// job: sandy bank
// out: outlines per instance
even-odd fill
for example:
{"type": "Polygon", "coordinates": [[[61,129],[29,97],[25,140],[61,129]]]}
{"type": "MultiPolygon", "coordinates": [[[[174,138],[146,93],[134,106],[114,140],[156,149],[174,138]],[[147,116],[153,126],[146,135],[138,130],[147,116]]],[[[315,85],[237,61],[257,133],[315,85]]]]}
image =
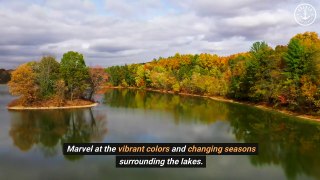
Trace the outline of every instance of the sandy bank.
{"type": "Polygon", "coordinates": [[[87,105],[71,106],[56,106],[40,107],[31,107],[19,106],[15,106],[7,107],[7,109],[12,110],[36,110],[53,109],[73,109],[84,108],[88,108],[93,107],[98,105],[98,103],[94,103],[92,104],[87,105]]]}

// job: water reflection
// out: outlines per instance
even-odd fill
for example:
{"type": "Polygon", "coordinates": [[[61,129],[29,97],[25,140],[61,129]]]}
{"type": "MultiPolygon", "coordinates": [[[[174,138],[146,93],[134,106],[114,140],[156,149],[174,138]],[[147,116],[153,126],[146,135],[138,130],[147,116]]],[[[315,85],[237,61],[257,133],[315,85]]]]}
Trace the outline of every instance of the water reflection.
{"type": "Polygon", "coordinates": [[[259,156],[250,156],[251,163],[256,166],[277,165],[282,167],[288,179],[295,179],[300,175],[306,175],[320,179],[320,170],[319,172],[320,164],[320,128],[319,123],[306,122],[299,119],[294,119],[284,115],[262,111],[254,108],[250,108],[250,113],[244,108],[237,106],[230,106],[229,116],[230,122],[237,140],[247,142],[259,142],[259,156]]]}
{"type": "Polygon", "coordinates": [[[112,90],[108,90],[105,94],[104,99],[104,103],[112,107],[139,108],[137,109],[153,110],[162,111],[168,113],[172,113],[174,120],[176,124],[182,123],[186,123],[190,122],[195,123],[210,124],[216,122],[217,120],[222,121],[226,121],[229,109],[229,104],[190,96],[180,96],[172,94],[163,94],[155,92],[149,92],[141,90],[123,89],[121,90],[116,89],[112,90]]]}
{"type": "Polygon", "coordinates": [[[295,179],[305,175],[320,179],[320,127],[319,123],[314,123],[280,114],[275,112],[265,111],[251,107],[242,105],[219,102],[200,98],[188,97],[135,90],[111,90],[106,92],[104,102],[112,107],[130,108],[163,111],[170,113],[174,118],[175,123],[195,123],[210,124],[214,123],[218,120],[228,121],[233,135],[238,142],[246,142],[250,143],[255,142],[259,142],[259,156],[248,156],[252,165],[261,168],[265,166],[277,166],[282,168],[288,179],[295,179]]]}
{"type": "MultiPolygon", "coordinates": [[[[58,148],[61,148],[63,143],[71,142],[76,143],[101,142],[106,134],[107,133],[106,120],[105,114],[93,113],[91,109],[80,109],[76,110],[49,110],[44,111],[40,110],[38,111],[10,111],[11,119],[11,128],[9,133],[13,140],[14,145],[22,151],[28,151],[36,146],[42,151],[45,156],[54,156],[59,152],[58,148]]],[[[79,159],[83,156],[65,156],[66,159],[71,160],[79,159]]]]}
{"type": "MultiPolygon", "coordinates": [[[[219,177],[217,169],[221,168],[221,174],[226,175],[230,172],[235,172],[235,166],[240,170],[236,172],[245,172],[249,174],[239,174],[240,177],[250,177],[246,179],[260,178],[257,173],[262,172],[266,179],[273,177],[268,169],[277,169],[273,172],[283,171],[288,179],[311,178],[320,179],[320,135],[320,127],[319,123],[308,122],[276,113],[241,105],[219,102],[207,99],[133,90],[111,90],[106,92],[102,102],[106,104],[98,107],[101,111],[87,109],[83,110],[22,111],[10,111],[11,125],[9,133],[15,146],[21,150],[30,152],[32,148],[37,148],[46,156],[55,156],[61,153],[61,144],[65,142],[94,142],[128,140],[128,136],[133,137],[129,140],[141,140],[141,136],[151,142],[155,140],[165,142],[171,137],[175,140],[185,140],[184,136],[195,136],[194,142],[215,141],[222,142],[226,139],[221,136],[232,135],[229,139],[239,142],[259,142],[259,156],[246,156],[250,161],[249,167],[246,161],[238,161],[240,157],[221,156],[212,160],[208,159],[208,163],[213,169],[208,168],[197,171],[181,170],[166,170],[166,172],[177,172],[177,176],[171,177],[180,177],[182,171],[187,174],[202,177],[219,177]],[[108,110],[109,126],[110,134],[105,138],[107,132],[106,121],[106,109],[108,110]],[[206,127],[194,134],[190,129],[197,126],[206,127]],[[157,129],[162,132],[169,132],[156,135],[157,131],[143,131],[144,128],[157,129]],[[225,128],[215,126],[222,121],[225,128]],[[165,127],[160,125],[167,122],[171,123],[165,127]],[[172,121],[177,125],[171,127],[172,121]],[[196,133],[206,134],[202,136],[196,133]],[[129,132],[129,128],[134,129],[129,132]],[[224,168],[229,170],[224,172],[224,168]],[[187,131],[180,130],[187,129],[187,131]]],[[[164,170],[145,170],[139,171],[124,171],[130,173],[134,172],[142,176],[147,173],[163,174],[164,170]]],[[[114,167],[114,161],[104,157],[102,167],[114,167]]],[[[87,170],[87,161],[78,161],[83,171],[87,170]]],[[[119,170],[110,168],[109,174],[116,173],[125,174],[123,170],[119,170]]],[[[75,160],[84,156],[66,156],[66,160],[75,160]]],[[[67,172],[75,172],[69,167],[57,164],[67,172]]],[[[94,168],[101,169],[97,164],[94,168]]],[[[93,161],[98,164],[98,158],[93,161]]],[[[280,172],[278,177],[283,176],[280,172]]]]}

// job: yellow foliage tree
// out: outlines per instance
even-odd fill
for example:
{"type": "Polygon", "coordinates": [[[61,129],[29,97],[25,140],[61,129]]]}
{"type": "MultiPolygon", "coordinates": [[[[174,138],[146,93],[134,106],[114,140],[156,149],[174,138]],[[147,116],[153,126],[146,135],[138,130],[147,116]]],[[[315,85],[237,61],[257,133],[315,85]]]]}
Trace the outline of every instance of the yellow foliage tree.
{"type": "Polygon", "coordinates": [[[34,73],[32,68],[30,64],[21,64],[14,72],[13,70],[11,80],[8,84],[10,93],[15,96],[20,96],[20,100],[22,104],[29,104],[33,102],[37,99],[37,87],[35,82],[36,74],[34,73]]]}
{"type": "Polygon", "coordinates": [[[302,84],[301,88],[301,92],[304,97],[309,101],[311,102],[315,101],[315,98],[314,98],[317,92],[317,86],[313,83],[312,82],[309,76],[303,75],[301,79],[300,80],[301,84],[302,84]]]}
{"type": "Polygon", "coordinates": [[[315,32],[304,32],[306,33],[301,33],[294,36],[292,39],[296,39],[300,41],[301,45],[305,47],[304,51],[307,53],[313,53],[319,50],[320,48],[320,40],[318,34],[315,32]]]}

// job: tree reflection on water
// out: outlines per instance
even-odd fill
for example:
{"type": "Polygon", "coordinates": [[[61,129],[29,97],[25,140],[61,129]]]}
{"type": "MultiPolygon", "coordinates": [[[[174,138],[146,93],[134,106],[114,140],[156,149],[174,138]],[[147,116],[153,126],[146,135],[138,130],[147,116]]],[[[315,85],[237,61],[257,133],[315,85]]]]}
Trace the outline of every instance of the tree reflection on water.
{"type": "Polygon", "coordinates": [[[176,123],[191,123],[214,124],[219,120],[223,120],[230,123],[230,128],[237,142],[259,143],[259,155],[255,156],[248,156],[252,165],[259,168],[263,166],[281,166],[288,179],[295,179],[302,175],[306,175],[320,180],[320,125],[316,122],[312,122],[270,111],[266,111],[245,105],[219,102],[202,98],[190,97],[175,95],[126,89],[124,90],[111,90],[106,92],[104,100],[106,104],[112,107],[119,107],[156,110],[163,111],[171,113],[176,123]]]}
{"type": "MultiPolygon", "coordinates": [[[[154,111],[172,115],[173,124],[183,124],[185,127],[197,124],[208,125],[208,130],[215,134],[220,133],[214,128],[210,129],[217,121],[223,121],[230,126],[226,129],[231,132],[236,142],[259,143],[259,155],[255,156],[247,156],[252,166],[256,168],[274,167],[282,169],[288,179],[296,179],[307,176],[320,180],[320,127],[319,123],[306,121],[274,112],[266,111],[248,106],[214,101],[209,99],[200,98],[150,92],[135,90],[111,90],[106,92],[103,100],[107,107],[116,108],[121,108],[142,109],[146,111],[154,111]]],[[[105,115],[88,109],[84,110],[66,110],[44,111],[10,111],[12,122],[10,133],[14,143],[21,151],[28,151],[34,147],[39,147],[46,156],[53,156],[61,152],[61,145],[65,142],[76,142],[80,143],[93,142],[101,142],[104,138],[107,132],[105,115]]],[[[82,158],[84,156],[64,156],[69,160],[74,160],[82,158]]],[[[242,166],[241,162],[235,162],[242,166]]],[[[122,111],[115,111],[116,114],[122,111]]],[[[127,116],[123,118],[131,118],[127,116]]]]}
{"type": "MultiPolygon", "coordinates": [[[[95,113],[90,109],[77,109],[75,110],[50,110],[44,111],[40,110],[34,111],[10,111],[11,117],[11,128],[9,133],[13,140],[14,145],[22,151],[28,151],[35,147],[39,147],[45,156],[54,156],[59,153],[58,149],[60,148],[62,153],[62,143],[78,143],[101,142],[107,133],[106,118],[106,114],[95,113]]],[[[69,160],[74,160],[79,159],[84,156],[73,155],[69,155],[64,157],[69,160]]]]}
{"type": "Polygon", "coordinates": [[[252,164],[258,167],[274,165],[282,167],[288,179],[295,179],[299,177],[299,175],[306,175],[320,179],[320,170],[319,172],[320,164],[320,127],[319,123],[296,119],[282,114],[269,112],[254,108],[250,108],[250,113],[246,108],[236,105],[230,107],[229,116],[230,122],[233,129],[233,133],[238,141],[251,142],[259,142],[259,155],[249,157],[252,164]]]}

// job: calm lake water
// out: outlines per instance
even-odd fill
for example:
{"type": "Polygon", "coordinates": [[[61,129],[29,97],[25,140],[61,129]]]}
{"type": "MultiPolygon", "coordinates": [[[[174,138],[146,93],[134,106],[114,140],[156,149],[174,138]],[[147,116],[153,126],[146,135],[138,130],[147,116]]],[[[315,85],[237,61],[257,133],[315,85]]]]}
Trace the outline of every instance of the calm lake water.
{"type": "Polygon", "coordinates": [[[320,124],[291,117],[274,112],[266,111],[247,106],[222,102],[196,97],[191,97],[133,90],[109,90],[103,95],[96,97],[102,104],[91,109],[75,110],[8,111],[5,106],[15,97],[9,95],[7,86],[0,84],[0,179],[120,179],[260,179],[320,179],[320,124]],[[207,168],[165,169],[150,168],[146,169],[137,168],[129,169],[115,169],[115,156],[63,156],[62,151],[63,142],[93,142],[116,143],[138,142],[143,143],[157,142],[166,143],[216,143],[239,142],[259,142],[259,155],[255,156],[240,155],[236,156],[207,156],[207,168]]]}

